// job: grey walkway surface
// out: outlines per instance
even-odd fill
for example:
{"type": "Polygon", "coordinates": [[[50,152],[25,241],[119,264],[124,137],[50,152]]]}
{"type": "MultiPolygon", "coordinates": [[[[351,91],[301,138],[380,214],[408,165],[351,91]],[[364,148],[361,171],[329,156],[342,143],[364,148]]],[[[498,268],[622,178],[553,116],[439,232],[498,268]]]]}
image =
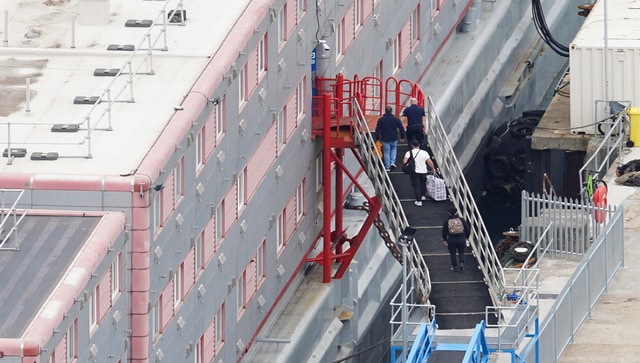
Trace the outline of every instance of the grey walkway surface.
{"type": "Polygon", "coordinates": [[[608,196],[609,204],[624,207],[625,251],[624,268],[618,271],[611,283],[606,294],[602,296],[592,311],[591,319],[586,320],[575,336],[573,344],[569,345],[558,362],[564,363],[579,362],[640,362],[640,187],[631,187],[619,185],[614,182],[615,176],[613,172],[615,167],[634,159],[640,159],[640,147],[630,149],[625,149],[622,156],[605,178],[609,185],[608,196]]]}

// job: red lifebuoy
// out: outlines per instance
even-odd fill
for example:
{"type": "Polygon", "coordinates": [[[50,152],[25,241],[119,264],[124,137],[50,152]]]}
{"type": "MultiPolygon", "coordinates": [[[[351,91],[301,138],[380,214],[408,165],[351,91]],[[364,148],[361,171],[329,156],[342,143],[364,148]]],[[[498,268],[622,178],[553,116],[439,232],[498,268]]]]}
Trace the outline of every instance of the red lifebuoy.
{"type": "Polygon", "coordinates": [[[607,186],[604,184],[600,184],[594,192],[592,197],[595,208],[594,213],[594,217],[597,223],[604,223],[605,210],[603,209],[607,208],[607,186]]]}

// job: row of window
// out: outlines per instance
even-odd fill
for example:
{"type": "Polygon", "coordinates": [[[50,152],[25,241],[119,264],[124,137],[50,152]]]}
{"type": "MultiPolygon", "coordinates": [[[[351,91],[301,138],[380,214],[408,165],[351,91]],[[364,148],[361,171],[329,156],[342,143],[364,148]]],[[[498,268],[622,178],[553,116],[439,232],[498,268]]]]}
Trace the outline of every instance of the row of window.
{"type": "MultiPolygon", "coordinates": [[[[87,305],[89,309],[89,339],[99,327],[107,313],[121,294],[122,290],[122,252],[116,257],[103,277],[88,297],[87,305]]],[[[61,340],[58,344],[48,361],[50,363],[68,363],[77,361],[79,352],[78,349],[78,318],[76,317],[61,340]]]]}
{"type": "MultiPolygon", "coordinates": [[[[236,175],[233,185],[214,209],[212,216],[203,229],[193,241],[191,250],[179,266],[157,300],[151,307],[151,331],[155,342],[179,309],[181,304],[216,251],[229,230],[235,223],[277,158],[305,115],[306,77],[303,77],[296,89],[275,117],[277,121],[265,135],[254,155],[236,175]]],[[[184,159],[180,159],[168,176],[162,189],[155,193],[152,202],[152,228],[156,236],[167,222],[184,195],[184,159]]],[[[196,155],[196,176],[213,156],[218,143],[224,135],[226,125],[225,114],[226,102],[224,96],[215,105],[202,130],[192,137],[196,155]]],[[[238,95],[240,112],[252,96],[267,73],[267,33],[260,40],[256,48],[249,55],[246,62],[238,71],[238,95]]],[[[249,262],[236,281],[238,320],[248,303],[252,300],[266,276],[267,239],[260,244],[249,262]]],[[[279,215],[277,225],[277,240],[275,244],[280,252],[304,215],[304,179],[287,205],[279,215]]],[[[224,303],[218,310],[215,317],[193,348],[195,362],[211,361],[224,342],[224,303]]],[[[288,0],[277,19],[283,23],[278,39],[285,41],[306,9],[306,0],[288,0]],[[297,10],[293,19],[287,10],[295,1],[297,10]]],[[[224,154],[220,151],[217,155],[218,162],[224,161],[224,154]]]]}

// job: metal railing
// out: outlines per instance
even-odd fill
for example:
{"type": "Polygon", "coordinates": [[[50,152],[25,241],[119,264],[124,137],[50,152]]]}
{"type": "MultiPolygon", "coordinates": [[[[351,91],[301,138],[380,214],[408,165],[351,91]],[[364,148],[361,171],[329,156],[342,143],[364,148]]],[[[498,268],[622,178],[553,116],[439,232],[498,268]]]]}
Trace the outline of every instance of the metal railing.
{"type": "MultiPolygon", "coordinates": [[[[382,204],[382,208],[388,220],[390,233],[398,246],[398,238],[409,224],[401,204],[380,157],[374,154],[375,146],[375,140],[367,125],[366,119],[356,99],[354,101],[354,120],[355,124],[354,139],[357,146],[359,155],[366,166],[366,171],[382,204]]],[[[420,297],[426,302],[430,296],[431,284],[428,268],[416,241],[409,245],[408,265],[403,268],[410,268],[413,274],[419,283],[417,287],[420,291],[420,297]]]]}
{"type": "Polygon", "coordinates": [[[603,227],[613,218],[616,208],[611,206],[604,207],[594,205],[592,201],[581,202],[567,198],[552,196],[543,197],[537,194],[522,191],[521,214],[522,222],[520,240],[525,241],[537,241],[543,236],[549,225],[553,224],[552,238],[547,239],[548,241],[539,246],[539,250],[547,250],[552,258],[559,257],[565,257],[582,258],[591,246],[593,242],[602,232],[603,227]],[[552,243],[554,247],[548,248],[547,243],[552,243]]]}
{"type": "Polygon", "coordinates": [[[24,193],[24,190],[10,189],[0,189],[0,214],[1,218],[0,223],[0,236],[2,239],[0,242],[0,250],[8,250],[15,251],[19,250],[18,238],[17,237],[19,224],[25,216],[28,210],[18,210],[16,207],[24,193]],[[5,247],[5,244],[13,237],[15,244],[11,247],[5,247]],[[9,199],[14,201],[12,202],[7,200],[9,199]]]}
{"type": "Polygon", "coordinates": [[[498,297],[504,295],[505,287],[504,272],[489,235],[470,189],[450,143],[446,132],[436,111],[432,100],[429,96],[425,102],[425,108],[428,126],[427,134],[430,146],[449,192],[450,198],[462,217],[466,218],[471,227],[471,247],[485,278],[494,304],[498,305],[498,297]]]}
{"type": "Polygon", "coordinates": [[[628,116],[626,110],[620,111],[609,119],[614,121],[608,122],[606,120],[596,123],[605,125],[609,128],[593,153],[579,170],[580,186],[580,196],[583,200],[587,200],[591,198],[593,191],[591,187],[593,185],[592,181],[603,179],[610,167],[613,159],[620,155],[624,144],[625,134],[625,125],[628,120],[628,116]]]}
{"type": "Polygon", "coordinates": [[[534,356],[533,352],[522,356],[529,361],[550,362],[557,362],[566,348],[573,340],[575,335],[585,320],[591,317],[591,311],[601,296],[606,293],[609,285],[614,276],[619,269],[624,267],[624,223],[623,208],[618,208],[610,214],[605,222],[601,227],[601,232],[594,237],[593,242],[568,282],[558,296],[546,317],[540,325],[540,330],[538,342],[539,346],[545,348],[538,351],[538,356],[534,356]]]}
{"type": "MultiPolygon", "coordinates": [[[[9,166],[13,158],[12,154],[18,147],[26,145],[54,145],[79,146],[86,145],[86,154],[72,155],[60,155],[65,157],[78,158],[92,158],[91,135],[93,131],[112,131],[112,118],[113,104],[119,102],[134,103],[134,77],[140,75],[154,75],[153,62],[153,51],[167,51],[167,29],[169,25],[169,19],[177,13],[184,14],[183,0],[165,0],[163,5],[147,31],[110,82],[99,96],[91,96],[92,106],[80,122],[76,124],[79,130],[86,131],[80,139],[76,138],[71,141],[69,136],[62,142],[59,135],[52,135],[51,140],[39,140],[35,141],[11,139],[12,128],[23,127],[31,128],[44,126],[49,129],[56,124],[2,122],[0,124],[7,127],[6,139],[0,142],[7,145],[9,166]],[[170,3],[176,3],[175,9],[168,10],[170,3]],[[160,43],[161,47],[155,48],[160,43]]],[[[184,17],[180,15],[180,21],[172,25],[184,25],[184,17]]]]}
{"type": "MultiPolygon", "coordinates": [[[[429,345],[434,342],[435,332],[435,319],[436,307],[425,302],[416,301],[412,296],[417,295],[415,280],[409,276],[402,282],[408,287],[405,292],[401,287],[392,298],[390,303],[391,309],[390,325],[391,331],[391,353],[394,357],[398,351],[405,356],[409,354],[409,347],[414,344],[416,340],[422,340],[421,343],[425,343],[424,339],[428,339],[429,345]],[[421,337],[416,331],[427,322],[432,327],[427,335],[421,337]]],[[[429,350],[430,347],[423,345],[423,348],[429,350]]]]}

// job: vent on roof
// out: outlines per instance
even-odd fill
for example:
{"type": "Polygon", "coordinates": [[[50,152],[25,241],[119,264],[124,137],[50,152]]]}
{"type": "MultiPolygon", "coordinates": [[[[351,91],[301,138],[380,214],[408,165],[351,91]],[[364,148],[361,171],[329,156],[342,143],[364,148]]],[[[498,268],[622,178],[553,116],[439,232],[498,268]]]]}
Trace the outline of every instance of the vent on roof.
{"type": "Polygon", "coordinates": [[[80,124],[54,124],[51,128],[51,132],[77,132],[79,129],[80,124]]]}
{"type": "Polygon", "coordinates": [[[96,76],[115,76],[119,73],[120,69],[118,68],[96,68],[94,71],[93,75],[96,76]]]}
{"type": "Polygon", "coordinates": [[[181,23],[187,20],[186,14],[186,10],[179,10],[176,9],[172,10],[167,13],[167,17],[170,23],[181,23]]]}
{"type": "Polygon", "coordinates": [[[146,19],[144,20],[131,19],[126,21],[125,26],[126,27],[151,27],[154,21],[146,19]]]}
{"type": "Polygon", "coordinates": [[[57,160],[58,158],[58,152],[33,152],[31,155],[31,160],[57,160]]]}
{"type": "Polygon", "coordinates": [[[73,101],[74,104],[94,104],[98,102],[100,97],[96,96],[76,96],[73,101]]]}
{"type": "Polygon", "coordinates": [[[107,48],[107,50],[112,51],[133,51],[135,50],[135,46],[131,44],[110,44],[107,48]]]}
{"type": "MultiPolygon", "coordinates": [[[[16,157],[25,157],[27,152],[27,149],[25,148],[11,148],[11,156],[16,157]]],[[[3,152],[3,157],[8,157],[9,155],[9,149],[7,148],[5,148],[3,152]]]]}

